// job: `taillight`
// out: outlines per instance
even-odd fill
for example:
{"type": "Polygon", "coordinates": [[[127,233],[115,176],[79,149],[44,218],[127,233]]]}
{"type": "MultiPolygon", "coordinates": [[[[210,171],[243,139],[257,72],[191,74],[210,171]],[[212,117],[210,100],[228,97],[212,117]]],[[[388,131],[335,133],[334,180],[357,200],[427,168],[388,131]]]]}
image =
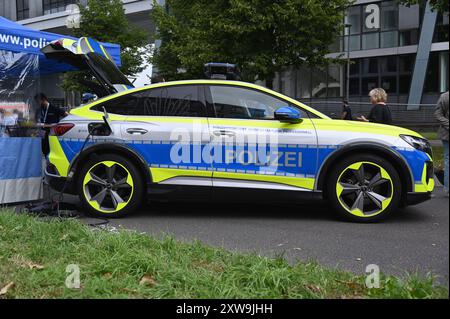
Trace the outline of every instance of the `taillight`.
{"type": "Polygon", "coordinates": [[[62,124],[58,124],[52,127],[51,131],[51,135],[57,136],[61,136],[65,134],[72,129],[75,125],[71,123],[60,123],[62,124]]]}
{"type": "Polygon", "coordinates": [[[54,41],[50,44],[54,47],[57,48],[62,48],[63,46],[63,40],[59,39],[54,41]]]}

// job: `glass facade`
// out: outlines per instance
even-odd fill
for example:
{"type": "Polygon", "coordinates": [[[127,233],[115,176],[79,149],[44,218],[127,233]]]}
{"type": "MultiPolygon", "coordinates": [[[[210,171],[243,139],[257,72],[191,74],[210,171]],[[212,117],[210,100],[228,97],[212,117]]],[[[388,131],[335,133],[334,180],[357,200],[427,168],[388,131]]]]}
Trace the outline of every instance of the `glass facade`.
{"type": "MultiPolygon", "coordinates": [[[[366,96],[374,88],[383,87],[389,95],[408,96],[410,89],[415,60],[415,54],[397,55],[352,59],[350,66],[349,91],[350,97],[366,96]]],[[[294,98],[303,99],[336,99],[345,97],[346,75],[346,65],[331,64],[328,68],[314,69],[303,67],[295,71],[293,70],[282,72],[275,84],[275,89],[294,98]]],[[[447,50],[442,52],[431,52],[424,90],[424,94],[431,95],[437,95],[449,90],[449,54],[447,50]]]]}
{"type": "Polygon", "coordinates": [[[433,42],[448,42],[449,40],[449,17],[448,13],[444,14],[438,14],[435,30],[433,40],[433,42]]]}
{"type": "Polygon", "coordinates": [[[449,76],[448,69],[449,51],[444,51],[442,52],[432,52],[431,54],[426,76],[424,92],[428,94],[439,94],[449,90],[449,76]]]}
{"type": "Polygon", "coordinates": [[[351,27],[345,31],[344,47],[344,51],[347,51],[348,43],[350,43],[350,51],[367,50],[382,48],[389,48],[403,46],[414,45],[418,43],[418,37],[420,25],[420,7],[416,5],[409,7],[399,6],[397,1],[384,1],[367,4],[354,6],[348,9],[347,15],[345,23],[350,24],[351,27]]]}
{"type": "Polygon", "coordinates": [[[312,69],[307,67],[302,67],[297,70],[289,70],[278,75],[276,81],[274,81],[275,89],[292,97],[300,99],[309,98],[319,99],[326,98],[333,98],[342,97],[343,93],[343,66],[339,65],[331,65],[325,68],[316,68],[312,69]]]}
{"type": "Polygon", "coordinates": [[[21,20],[28,19],[30,16],[29,0],[16,0],[17,18],[17,20],[21,20]]]}
{"type": "MultiPolygon", "coordinates": [[[[404,95],[408,95],[411,83],[412,73],[414,68],[415,54],[410,54],[406,55],[402,55],[378,57],[357,59],[352,61],[352,65],[350,71],[350,96],[366,96],[370,90],[376,87],[383,87],[389,94],[404,95]]],[[[443,52],[433,52],[430,57],[424,93],[429,94],[438,94],[448,90],[448,51],[443,52]]]]}
{"type": "Polygon", "coordinates": [[[77,3],[77,0],[43,0],[43,9],[44,15],[60,12],[65,11],[68,5],[77,3]]]}
{"type": "MultiPolygon", "coordinates": [[[[404,6],[395,1],[379,1],[357,5],[348,8],[345,23],[351,25],[345,29],[343,35],[329,48],[334,52],[345,52],[349,50],[361,58],[351,59],[350,70],[350,76],[348,81],[350,98],[366,97],[370,90],[377,87],[382,87],[392,96],[407,98],[410,92],[412,77],[414,71],[416,53],[392,55],[392,51],[385,51],[389,55],[372,57],[370,53],[358,52],[364,50],[368,50],[417,46],[420,38],[421,18],[425,14],[423,5],[404,6]]],[[[347,82],[346,77],[347,64],[344,60],[342,65],[333,65],[324,70],[302,68],[297,71],[295,93],[287,90],[289,79],[287,75],[283,76],[284,93],[303,99],[334,100],[345,96],[347,82]]],[[[449,77],[448,72],[449,56],[448,51],[431,52],[424,88],[424,95],[437,95],[448,90],[449,77]]],[[[438,14],[433,42],[449,42],[449,14],[438,14]]],[[[415,48],[409,48],[405,51],[413,52],[415,48]]]]}

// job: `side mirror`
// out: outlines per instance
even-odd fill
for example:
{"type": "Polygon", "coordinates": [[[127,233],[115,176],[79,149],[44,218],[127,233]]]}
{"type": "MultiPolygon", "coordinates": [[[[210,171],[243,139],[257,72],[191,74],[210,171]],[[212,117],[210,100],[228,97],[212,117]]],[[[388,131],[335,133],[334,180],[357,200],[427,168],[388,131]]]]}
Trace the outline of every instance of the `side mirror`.
{"type": "Polygon", "coordinates": [[[301,112],[298,110],[294,108],[290,107],[283,107],[276,110],[275,115],[275,119],[282,122],[295,123],[300,123],[302,119],[301,118],[301,112]]]}

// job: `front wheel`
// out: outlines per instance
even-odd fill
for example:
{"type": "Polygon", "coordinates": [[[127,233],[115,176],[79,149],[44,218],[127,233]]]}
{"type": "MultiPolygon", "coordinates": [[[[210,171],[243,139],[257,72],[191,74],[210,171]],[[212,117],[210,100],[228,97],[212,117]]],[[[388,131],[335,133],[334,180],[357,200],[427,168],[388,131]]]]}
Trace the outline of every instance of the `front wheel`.
{"type": "Polygon", "coordinates": [[[361,154],[348,157],[338,163],[334,166],[329,177],[327,185],[327,193],[328,199],[333,207],[341,217],[348,220],[358,222],[373,222],[381,220],[392,214],[398,208],[401,198],[401,182],[397,171],[389,162],[382,158],[374,155],[366,154],[361,154]]]}
{"type": "Polygon", "coordinates": [[[112,154],[106,154],[97,156],[86,163],[81,170],[79,179],[77,185],[79,196],[84,208],[91,214],[96,216],[109,218],[120,217],[130,214],[138,208],[142,201],[144,186],[138,170],[133,163],[124,157],[112,154]]]}

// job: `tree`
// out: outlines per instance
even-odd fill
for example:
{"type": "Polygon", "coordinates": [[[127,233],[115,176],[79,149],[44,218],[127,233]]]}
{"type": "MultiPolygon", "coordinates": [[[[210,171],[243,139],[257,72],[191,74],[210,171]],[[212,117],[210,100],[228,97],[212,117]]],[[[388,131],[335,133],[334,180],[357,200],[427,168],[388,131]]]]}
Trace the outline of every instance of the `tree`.
{"type": "MultiPolygon", "coordinates": [[[[433,10],[436,10],[441,13],[448,12],[449,10],[449,0],[430,0],[430,3],[433,10]]],[[[412,5],[424,3],[426,2],[423,0],[401,0],[401,3],[407,5],[412,5]]]]}
{"type": "Polygon", "coordinates": [[[289,66],[297,67],[304,64],[322,65],[327,62],[325,56],[329,51],[329,47],[342,32],[345,9],[353,2],[348,0],[220,0],[167,0],[165,8],[155,3],[152,15],[157,27],[156,37],[162,41],[160,47],[155,50],[152,62],[167,79],[199,78],[203,76],[203,64],[209,62],[222,62],[237,63],[241,68],[244,79],[248,81],[261,80],[271,80],[275,73],[289,66]]]}
{"type": "MultiPolygon", "coordinates": [[[[121,57],[122,65],[120,68],[125,75],[131,76],[143,71],[144,57],[139,49],[148,44],[148,34],[143,30],[131,25],[127,19],[121,0],[88,0],[87,6],[80,6],[80,12],[81,16],[79,28],[74,29],[74,35],[78,37],[89,37],[101,42],[118,43],[121,47],[121,57]]],[[[91,80],[89,75],[85,72],[73,72],[66,74],[63,86],[66,90],[71,90],[81,92],[89,89],[79,83],[85,80],[91,80]]]]}

